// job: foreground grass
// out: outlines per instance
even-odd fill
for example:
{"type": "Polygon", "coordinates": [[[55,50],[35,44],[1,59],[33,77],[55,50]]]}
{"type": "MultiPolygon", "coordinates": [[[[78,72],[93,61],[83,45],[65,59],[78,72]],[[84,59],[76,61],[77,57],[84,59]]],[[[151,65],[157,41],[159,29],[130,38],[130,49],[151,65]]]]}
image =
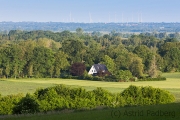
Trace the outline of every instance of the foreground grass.
{"type": "Polygon", "coordinates": [[[180,118],[180,103],[172,103],[174,104],[158,105],[147,106],[129,107],[125,107],[114,109],[109,109],[95,110],[79,111],[71,112],[73,111],[54,112],[50,112],[46,114],[38,114],[32,115],[6,116],[0,116],[0,119],[5,120],[62,120],[60,119],[65,120],[121,120],[119,119],[126,120],[179,120],[180,118]]]}

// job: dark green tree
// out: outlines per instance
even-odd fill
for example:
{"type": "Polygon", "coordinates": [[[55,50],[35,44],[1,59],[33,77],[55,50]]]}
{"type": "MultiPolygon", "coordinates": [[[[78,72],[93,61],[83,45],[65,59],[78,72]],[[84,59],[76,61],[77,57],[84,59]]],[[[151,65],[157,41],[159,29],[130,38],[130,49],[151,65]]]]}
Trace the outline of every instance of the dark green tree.
{"type": "Polygon", "coordinates": [[[62,48],[61,48],[63,52],[67,54],[69,56],[70,60],[71,63],[83,61],[85,60],[83,60],[85,53],[86,50],[84,45],[81,41],[77,40],[67,40],[62,43],[62,48]]]}

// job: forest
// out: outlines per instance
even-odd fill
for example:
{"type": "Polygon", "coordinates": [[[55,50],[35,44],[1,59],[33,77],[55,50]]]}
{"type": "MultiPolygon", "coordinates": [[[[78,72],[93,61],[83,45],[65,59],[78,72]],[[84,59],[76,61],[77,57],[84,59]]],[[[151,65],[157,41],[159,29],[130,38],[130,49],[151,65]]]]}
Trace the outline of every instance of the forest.
{"type": "Polygon", "coordinates": [[[175,72],[180,71],[180,43],[178,39],[174,37],[164,36],[160,38],[155,36],[151,35],[144,34],[132,35],[127,38],[123,38],[120,33],[113,31],[108,34],[100,34],[100,32],[96,32],[88,33],[84,32],[82,28],[77,28],[76,32],[64,31],[60,32],[42,31],[39,30],[35,31],[29,31],[11,30],[8,34],[0,33],[0,78],[28,78],[33,77],[38,78],[47,77],[51,77],[57,78],[65,76],[72,75],[71,70],[73,64],[77,63],[81,63],[86,67],[82,74],[77,76],[85,76],[93,64],[102,63],[106,65],[109,71],[113,75],[117,78],[122,79],[128,79],[132,77],[143,78],[141,77],[147,76],[152,78],[156,78],[161,75],[162,72],[175,72]],[[129,78],[125,77],[129,76],[129,78]]]}

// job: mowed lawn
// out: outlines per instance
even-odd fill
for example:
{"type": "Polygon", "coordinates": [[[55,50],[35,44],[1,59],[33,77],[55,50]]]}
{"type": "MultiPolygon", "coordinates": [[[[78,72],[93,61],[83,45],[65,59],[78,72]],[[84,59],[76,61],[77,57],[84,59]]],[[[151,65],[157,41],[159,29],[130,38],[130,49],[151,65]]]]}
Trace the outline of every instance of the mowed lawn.
{"type": "Polygon", "coordinates": [[[101,87],[115,93],[120,92],[126,88],[130,85],[145,86],[151,86],[168,90],[169,91],[174,94],[178,102],[179,100],[180,102],[180,73],[164,73],[163,76],[164,76],[168,79],[165,81],[153,81],[125,82],[109,82],[99,81],[79,80],[70,79],[50,78],[42,78],[37,79],[33,78],[21,79],[0,79],[0,91],[1,95],[5,95],[21,93],[25,94],[28,93],[32,93],[38,88],[44,88],[60,84],[63,84],[74,87],[83,87],[88,90],[92,90],[96,88],[97,87],[101,87]]]}

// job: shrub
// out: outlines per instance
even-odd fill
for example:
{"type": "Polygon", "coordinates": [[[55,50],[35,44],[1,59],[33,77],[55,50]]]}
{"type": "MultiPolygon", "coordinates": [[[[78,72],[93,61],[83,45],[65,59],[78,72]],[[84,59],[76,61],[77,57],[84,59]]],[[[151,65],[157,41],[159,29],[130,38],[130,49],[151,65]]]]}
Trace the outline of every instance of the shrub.
{"type": "Polygon", "coordinates": [[[111,103],[114,101],[115,97],[112,93],[108,92],[108,91],[101,88],[98,88],[92,91],[95,95],[95,99],[97,103],[97,106],[102,105],[109,106],[110,107],[113,105],[111,103]]]}
{"type": "Polygon", "coordinates": [[[146,87],[139,87],[131,85],[132,86],[130,86],[121,93],[120,96],[124,97],[126,101],[127,105],[147,105],[160,104],[164,104],[174,102],[175,100],[174,96],[168,92],[168,91],[157,88],[154,88],[150,86],[146,87]]]}
{"type": "Polygon", "coordinates": [[[45,111],[43,112],[55,110],[70,109],[90,109],[98,107],[98,106],[113,107],[127,106],[142,105],[164,104],[174,102],[175,100],[174,96],[167,91],[159,89],[160,88],[154,88],[150,86],[144,87],[140,87],[131,85],[121,93],[115,94],[111,93],[108,91],[101,88],[98,88],[92,91],[87,91],[83,88],[71,88],[64,85],[60,85],[56,86],[43,89],[39,89],[35,91],[34,95],[26,94],[26,96],[22,98],[22,95],[18,95],[14,96],[13,95],[2,97],[0,97],[0,114],[12,114],[12,113],[16,114],[35,113],[41,111],[45,111]]]}
{"type": "Polygon", "coordinates": [[[29,94],[25,94],[27,95],[21,99],[17,104],[13,110],[13,113],[16,114],[20,114],[31,113],[35,113],[39,112],[39,105],[35,97],[29,94]]]}
{"type": "Polygon", "coordinates": [[[138,81],[165,81],[167,79],[165,77],[161,77],[153,78],[149,77],[146,77],[138,79],[138,81]]]}
{"type": "Polygon", "coordinates": [[[20,100],[22,98],[22,94],[19,94],[15,95],[10,95],[2,97],[0,97],[0,115],[11,114],[13,113],[13,110],[15,106],[20,100]]]}
{"type": "Polygon", "coordinates": [[[117,79],[126,81],[130,81],[128,80],[133,77],[131,72],[128,70],[122,71],[124,70],[121,70],[117,71],[115,75],[117,79]]]}

